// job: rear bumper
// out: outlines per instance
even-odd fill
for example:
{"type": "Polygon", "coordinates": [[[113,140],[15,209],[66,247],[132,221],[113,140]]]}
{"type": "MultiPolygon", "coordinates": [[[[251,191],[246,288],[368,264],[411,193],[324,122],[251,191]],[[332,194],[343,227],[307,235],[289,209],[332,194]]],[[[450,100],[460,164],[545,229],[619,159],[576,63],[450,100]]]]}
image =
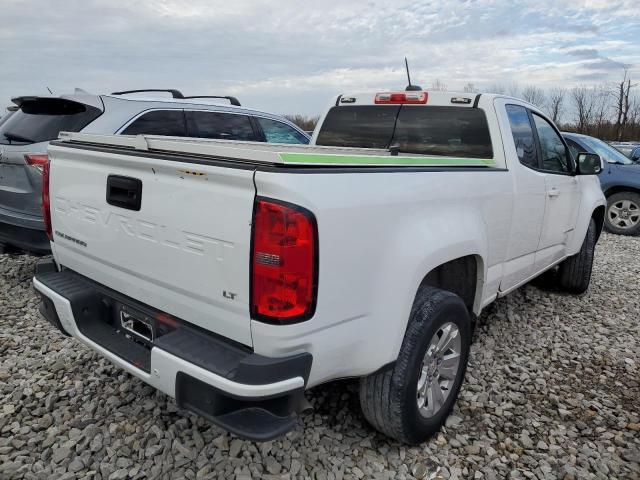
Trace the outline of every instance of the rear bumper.
{"type": "Polygon", "coordinates": [[[8,244],[33,253],[42,254],[47,254],[51,252],[50,242],[44,230],[44,226],[42,217],[16,213],[0,208],[0,243],[8,244]]]}
{"type": "Polygon", "coordinates": [[[178,405],[203,416],[226,429],[244,438],[260,441],[269,440],[287,432],[295,426],[297,413],[304,403],[303,393],[308,379],[312,360],[311,355],[306,353],[283,358],[270,358],[259,355],[244,347],[159,312],[93,282],[69,270],[58,272],[54,267],[41,265],[33,281],[35,289],[42,294],[41,314],[64,333],[75,337],[119,366],[142,380],[176,399],[178,405]],[[133,335],[122,328],[120,317],[123,308],[152,321],[154,333],[152,341],[132,340],[133,335]]]}

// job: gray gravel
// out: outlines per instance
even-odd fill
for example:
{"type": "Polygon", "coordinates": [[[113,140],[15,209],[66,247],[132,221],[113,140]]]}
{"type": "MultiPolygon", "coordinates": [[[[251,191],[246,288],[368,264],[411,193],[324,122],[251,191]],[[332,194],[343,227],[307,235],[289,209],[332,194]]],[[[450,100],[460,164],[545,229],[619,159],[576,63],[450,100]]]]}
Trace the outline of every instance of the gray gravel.
{"type": "Polygon", "coordinates": [[[0,254],[0,478],[118,479],[135,478],[337,479],[474,478],[640,479],[640,466],[640,239],[604,235],[598,247],[592,287],[584,297],[574,297],[529,286],[496,303],[480,319],[466,380],[457,405],[444,430],[421,447],[406,447],[377,434],[365,423],[359,410],[356,382],[342,382],[316,388],[308,396],[316,411],[302,418],[297,429],[280,440],[261,444],[238,440],[194,415],[179,410],[173,401],[125,373],[75,341],[62,337],[39,317],[38,302],[30,283],[35,259],[27,256],[0,254]]]}

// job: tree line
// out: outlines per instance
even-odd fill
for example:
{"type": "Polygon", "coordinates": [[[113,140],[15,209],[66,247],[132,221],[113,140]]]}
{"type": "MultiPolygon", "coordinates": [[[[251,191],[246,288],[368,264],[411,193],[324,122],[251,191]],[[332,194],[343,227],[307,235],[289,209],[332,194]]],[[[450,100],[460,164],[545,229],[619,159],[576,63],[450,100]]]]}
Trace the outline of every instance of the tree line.
{"type": "MultiPolygon", "coordinates": [[[[483,90],[489,93],[503,94],[522,99],[539,107],[548,115],[561,130],[584,134],[610,141],[640,141],[640,83],[632,81],[626,69],[621,79],[617,82],[569,88],[559,86],[547,89],[532,85],[522,86],[515,82],[496,83],[483,90]]],[[[286,115],[285,117],[307,131],[313,131],[320,116],[286,115]]],[[[438,78],[429,84],[427,90],[448,90],[447,85],[438,78]]],[[[467,83],[463,88],[464,93],[480,93],[473,83],[467,83]]]]}
{"type": "MultiPolygon", "coordinates": [[[[589,135],[608,141],[631,141],[640,140],[640,96],[637,88],[639,84],[633,82],[627,70],[625,70],[623,76],[618,82],[606,83],[590,86],[577,86],[572,88],[558,87],[544,89],[534,85],[521,86],[516,83],[502,84],[495,84],[488,88],[488,92],[502,94],[520,98],[541,108],[562,130],[589,135]]],[[[464,92],[477,92],[473,84],[469,83],[464,87],[464,92]]],[[[442,82],[433,82],[438,86],[442,82]]]]}

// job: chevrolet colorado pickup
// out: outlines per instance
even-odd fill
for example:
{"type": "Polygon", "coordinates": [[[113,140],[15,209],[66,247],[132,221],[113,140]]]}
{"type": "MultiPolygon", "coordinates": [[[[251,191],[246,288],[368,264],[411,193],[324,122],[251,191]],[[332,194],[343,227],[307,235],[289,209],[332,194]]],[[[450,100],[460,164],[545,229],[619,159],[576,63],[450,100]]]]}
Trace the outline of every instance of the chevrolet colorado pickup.
{"type": "Polygon", "coordinates": [[[504,96],[412,91],[338,96],[322,117],[309,145],[301,146],[146,136],[104,136],[79,133],[64,134],[48,148],[50,163],[44,167],[43,206],[54,259],[38,266],[33,285],[42,295],[41,312],[48,321],[134,375],[176,399],[176,403],[247,439],[267,440],[294,428],[297,414],[305,407],[304,390],[346,376],[360,378],[360,399],[365,417],[377,430],[406,443],[420,443],[442,426],[458,395],[467,365],[473,321],[484,307],[546,271],[557,287],[579,295],[588,289],[595,245],[603,225],[605,202],[597,177],[603,166],[598,155],[581,153],[574,160],[557,128],[535,106],[504,96]]]}

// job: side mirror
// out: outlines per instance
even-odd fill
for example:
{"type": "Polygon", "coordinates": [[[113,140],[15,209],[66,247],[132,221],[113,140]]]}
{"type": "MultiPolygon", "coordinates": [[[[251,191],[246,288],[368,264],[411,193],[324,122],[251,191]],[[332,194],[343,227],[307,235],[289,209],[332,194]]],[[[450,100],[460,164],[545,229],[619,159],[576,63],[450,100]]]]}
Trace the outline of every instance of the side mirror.
{"type": "Polygon", "coordinates": [[[600,173],[604,170],[604,165],[600,155],[582,152],[578,154],[577,159],[577,175],[596,175],[600,173]]]}
{"type": "Polygon", "coordinates": [[[637,163],[640,163],[640,150],[636,150],[632,153],[631,160],[637,163]]]}

